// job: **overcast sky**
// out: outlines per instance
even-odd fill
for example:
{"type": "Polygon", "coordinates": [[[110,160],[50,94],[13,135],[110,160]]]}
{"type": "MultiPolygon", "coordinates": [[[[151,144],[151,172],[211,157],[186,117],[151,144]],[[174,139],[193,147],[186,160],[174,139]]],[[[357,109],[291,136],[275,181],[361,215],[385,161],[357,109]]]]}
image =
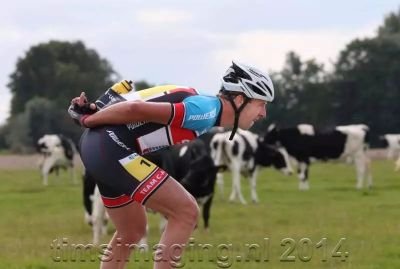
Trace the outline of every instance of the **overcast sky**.
{"type": "Polygon", "coordinates": [[[218,90],[220,77],[233,59],[255,66],[266,71],[277,71],[282,68],[286,53],[291,50],[297,52],[304,60],[313,58],[329,67],[346,44],[358,37],[374,36],[378,26],[382,24],[385,15],[398,10],[400,4],[399,0],[296,0],[263,1],[207,0],[166,1],[102,0],[91,1],[77,0],[37,0],[31,1],[14,0],[3,2],[0,11],[0,124],[4,122],[8,115],[11,95],[6,85],[9,81],[9,75],[14,71],[17,59],[23,57],[31,46],[51,40],[73,41],[82,40],[88,48],[95,49],[102,57],[108,60],[122,77],[135,80],[144,79],[153,84],[170,83],[191,86],[213,94],[218,90]]]}

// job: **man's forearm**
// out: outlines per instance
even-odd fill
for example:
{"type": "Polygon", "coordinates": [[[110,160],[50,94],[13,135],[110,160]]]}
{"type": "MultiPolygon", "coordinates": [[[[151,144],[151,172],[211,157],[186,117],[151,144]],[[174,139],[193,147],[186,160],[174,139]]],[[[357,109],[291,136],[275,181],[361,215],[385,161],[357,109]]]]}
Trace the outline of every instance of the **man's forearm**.
{"type": "Polygon", "coordinates": [[[87,127],[92,128],[101,125],[112,125],[125,124],[142,121],[146,121],[163,124],[167,124],[171,116],[172,110],[170,103],[155,103],[151,102],[131,101],[126,101],[124,102],[116,103],[87,117],[83,120],[83,124],[87,127]]]}
{"type": "Polygon", "coordinates": [[[110,124],[110,125],[125,124],[135,121],[135,113],[132,113],[132,102],[121,102],[116,104],[115,104],[97,112],[87,117],[84,121],[84,125],[89,128],[94,127],[101,125],[105,125],[110,124]]]}

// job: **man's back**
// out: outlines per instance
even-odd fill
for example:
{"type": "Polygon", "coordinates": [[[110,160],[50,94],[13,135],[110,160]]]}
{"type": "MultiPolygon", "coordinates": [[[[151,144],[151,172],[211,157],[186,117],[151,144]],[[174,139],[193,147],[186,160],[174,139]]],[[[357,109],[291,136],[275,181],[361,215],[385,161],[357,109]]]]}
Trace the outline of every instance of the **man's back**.
{"type": "MultiPolygon", "coordinates": [[[[171,85],[165,85],[119,95],[116,102],[111,99],[111,103],[126,101],[163,102],[171,103],[172,109],[172,113],[168,124],[166,125],[144,121],[138,122],[134,122],[122,125],[111,125],[103,126],[109,135],[115,142],[132,149],[141,154],[152,152],[171,145],[187,142],[208,131],[216,122],[221,109],[221,105],[219,99],[213,96],[205,96],[199,95],[195,89],[181,86],[171,85]]],[[[105,107],[109,106],[106,103],[105,107]]]]}

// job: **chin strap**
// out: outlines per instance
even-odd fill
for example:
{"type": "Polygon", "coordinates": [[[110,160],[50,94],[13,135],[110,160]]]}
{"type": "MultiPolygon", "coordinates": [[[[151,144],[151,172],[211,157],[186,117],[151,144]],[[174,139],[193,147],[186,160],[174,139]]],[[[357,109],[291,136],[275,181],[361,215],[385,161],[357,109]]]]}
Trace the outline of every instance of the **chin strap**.
{"type": "Polygon", "coordinates": [[[230,135],[229,140],[232,140],[238,128],[238,124],[240,115],[240,113],[244,108],[249,101],[250,99],[246,97],[245,96],[244,101],[240,107],[238,109],[237,107],[233,100],[233,98],[232,96],[228,96],[228,100],[229,100],[233,108],[235,113],[234,124],[233,128],[230,135]]]}

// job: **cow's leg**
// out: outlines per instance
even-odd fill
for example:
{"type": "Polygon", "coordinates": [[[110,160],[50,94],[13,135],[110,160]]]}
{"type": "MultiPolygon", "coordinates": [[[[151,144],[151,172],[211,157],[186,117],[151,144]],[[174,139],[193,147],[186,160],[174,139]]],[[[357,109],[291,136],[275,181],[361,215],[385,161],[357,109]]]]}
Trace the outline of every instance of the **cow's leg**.
{"type": "Polygon", "coordinates": [[[347,156],[346,158],[346,162],[345,160],[346,164],[352,165],[350,164],[353,164],[353,160],[354,161],[352,157],[351,156],[347,156]]]}
{"type": "Polygon", "coordinates": [[[356,186],[357,189],[362,189],[364,185],[364,179],[365,175],[366,165],[365,155],[361,153],[357,153],[355,156],[355,164],[357,181],[356,186]]]}
{"type": "Polygon", "coordinates": [[[60,166],[55,166],[53,169],[54,173],[57,178],[58,181],[60,177],[60,168],[61,170],[60,166]]]}
{"type": "Polygon", "coordinates": [[[45,159],[46,159],[44,154],[41,154],[39,159],[38,160],[37,165],[40,171],[42,171],[43,163],[44,165],[45,159]]]}
{"type": "Polygon", "coordinates": [[[373,184],[373,181],[371,169],[371,160],[367,155],[366,157],[366,174],[368,182],[367,181],[368,187],[369,188],[371,188],[373,184]]]}
{"type": "Polygon", "coordinates": [[[83,177],[83,199],[85,210],[85,214],[84,219],[86,223],[92,226],[92,222],[93,202],[93,197],[94,191],[96,184],[86,171],[85,170],[83,177]]]}
{"type": "Polygon", "coordinates": [[[52,158],[46,158],[44,162],[42,167],[42,171],[43,185],[47,186],[48,184],[48,176],[52,167],[53,167],[55,163],[52,158]]]}
{"type": "Polygon", "coordinates": [[[217,180],[216,180],[220,195],[223,199],[224,195],[224,174],[223,172],[219,172],[218,174],[217,172],[217,180]]]}
{"type": "MultiPolygon", "coordinates": [[[[232,181],[232,185],[231,192],[229,197],[229,201],[233,201],[235,200],[237,195],[236,190],[237,192],[236,188],[237,174],[239,173],[235,172],[237,171],[231,170],[232,181]]],[[[239,181],[240,179],[240,172],[239,174],[239,181]]]]}
{"type": "MultiPolygon", "coordinates": [[[[145,251],[148,251],[149,249],[148,242],[149,226],[150,225],[146,224],[146,228],[144,236],[142,237],[138,243],[139,249],[141,249],[145,251]]],[[[161,218],[164,219],[166,218],[161,218]]]]}
{"type": "Polygon", "coordinates": [[[42,172],[43,184],[45,186],[49,185],[48,184],[48,172],[46,173],[47,172],[42,172]]]}
{"type": "Polygon", "coordinates": [[[208,231],[209,227],[210,210],[211,208],[213,197],[213,195],[211,195],[207,200],[204,205],[203,208],[202,213],[203,217],[204,225],[205,230],[208,231]]]}
{"type": "Polygon", "coordinates": [[[93,242],[95,245],[99,244],[101,236],[101,235],[106,233],[107,231],[107,227],[105,227],[104,222],[106,218],[105,213],[106,215],[105,208],[102,202],[100,193],[97,187],[96,186],[94,193],[92,197],[92,219],[93,227],[92,225],[93,233],[93,242]]]}
{"type": "Polygon", "coordinates": [[[355,161],[357,176],[357,181],[356,188],[358,189],[362,189],[365,185],[367,179],[368,188],[372,186],[372,175],[370,169],[370,161],[368,157],[366,156],[365,152],[358,152],[355,157],[355,161]]]}
{"type": "Polygon", "coordinates": [[[299,162],[298,170],[299,184],[299,190],[309,190],[308,173],[308,164],[305,162],[299,162]]]}
{"type": "MultiPolygon", "coordinates": [[[[223,164],[222,149],[225,145],[224,146],[223,140],[219,139],[217,140],[213,139],[210,143],[211,150],[210,155],[210,156],[213,160],[215,166],[220,166],[223,164]]],[[[217,175],[217,180],[216,180],[221,197],[224,197],[224,179],[223,172],[218,172],[217,175]]]]}
{"type": "Polygon", "coordinates": [[[161,233],[164,232],[165,228],[167,224],[167,220],[165,216],[162,216],[159,223],[159,230],[161,233]]]}
{"type": "Polygon", "coordinates": [[[394,154],[395,156],[394,151],[389,145],[389,147],[387,153],[387,159],[390,160],[395,157],[394,156],[394,154]]]}
{"type": "Polygon", "coordinates": [[[258,196],[256,190],[256,184],[258,173],[258,168],[254,168],[256,169],[251,173],[250,181],[251,195],[252,202],[257,203],[259,202],[258,196]]]}
{"type": "Polygon", "coordinates": [[[396,162],[395,166],[395,170],[396,172],[400,170],[400,157],[399,157],[396,162]]]}
{"type": "Polygon", "coordinates": [[[247,203],[244,198],[241,191],[241,184],[240,179],[241,181],[240,166],[241,168],[240,163],[235,162],[235,163],[232,162],[232,187],[232,191],[230,197],[230,201],[234,201],[238,196],[240,202],[243,204],[245,204],[247,203]]]}
{"type": "Polygon", "coordinates": [[[72,178],[72,182],[73,184],[77,184],[76,175],[76,166],[74,164],[74,160],[71,160],[69,164],[70,176],[72,178]]]}
{"type": "Polygon", "coordinates": [[[92,220],[92,216],[86,211],[85,210],[84,217],[84,223],[85,223],[91,226],[93,225],[92,220]]]}

